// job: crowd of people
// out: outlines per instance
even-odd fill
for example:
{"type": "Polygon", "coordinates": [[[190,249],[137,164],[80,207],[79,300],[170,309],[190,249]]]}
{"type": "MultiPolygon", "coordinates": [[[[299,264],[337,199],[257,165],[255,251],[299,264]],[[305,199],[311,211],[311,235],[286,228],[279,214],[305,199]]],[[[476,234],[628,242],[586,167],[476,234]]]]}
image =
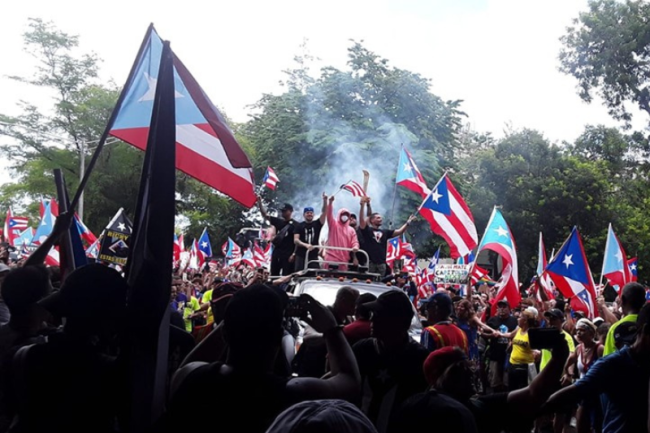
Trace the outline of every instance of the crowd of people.
{"type": "MultiPolygon", "coordinates": [[[[196,274],[173,275],[169,308],[169,333],[167,402],[164,413],[150,428],[155,432],[203,431],[226,432],[460,432],[561,432],[576,428],[578,432],[649,432],[648,395],[650,376],[650,306],[646,302],[646,288],[633,282],[622,288],[615,304],[599,299],[599,312],[591,319],[572,309],[568,299],[541,300],[527,295],[515,309],[505,300],[496,300],[495,288],[481,283],[458,292],[452,287],[439,287],[427,298],[415,300],[408,274],[392,274],[386,267],[386,240],[404,231],[411,220],[397,230],[382,229],[382,216],[369,210],[370,199],[361,199],[359,217],[343,209],[334,218],[333,199],[324,195],[322,215],[315,220],[313,208],[304,209],[305,222],[293,222],[291,205],[284,205],[281,219],[262,213],[276,228],[277,243],[270,269],[207,267],[196,274]],[[309,295],[291,296],[291,279],[296,270],[326,262],[342,268],[362,267],[393,280],[377,297],[343,281],[332,305],[323,305],[309,295]],[[319,232],[326,220],[335,245],[351,249],[342,253],[318,255],[319,232]],[[420,335],[413,338],[413,319],[422,325],[420,335]],[[360,248],[368,254],[369,263],[360,263],[360,248]]],[[[9,262],[4,250],[0,255],[0,432],[128,431],[130,385],[123,345],[128,286],[120,272],[97,263],[80,267],[61,280],[57,268],[46,268],[41,247],[21,267],[9,262]]],[[[66,227],[62,217],[50,236],[55,239],[66,227]]]]}

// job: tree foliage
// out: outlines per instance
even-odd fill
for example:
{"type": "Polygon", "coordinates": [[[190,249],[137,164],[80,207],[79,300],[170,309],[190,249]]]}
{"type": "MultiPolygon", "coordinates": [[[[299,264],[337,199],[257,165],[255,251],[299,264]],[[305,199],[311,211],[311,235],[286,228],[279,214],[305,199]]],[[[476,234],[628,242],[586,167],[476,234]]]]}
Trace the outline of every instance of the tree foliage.
{"type": "MultiPolygon", "coordinates": [[[[268,165],[275,169],[281,180],[276,192],[263,192],[269,205],[288,201],[317,205],[322,191],[331,192],[350,178],[358,180],[362,168],[372,168],[373,207],[388,214],[398,226],[420,204],[420,196],[394,185],[400,146],[407,145],[430,187],[446,169],[473,212],[479,234],[484,230],[493,206],[500,205],[517,243],[521,281],[531,278],[536,267],[538,233],[542,231],[548,249],[559,247],[575,224],[579,227],[593,272],[600,272],[607,227],[611,221],[630,256],[639,254],[639,271],[650,269],[650,258],[642,254],[650,244],[650,191],[648,184],[650,145],[644,134],[589,124],[575,142],[552,143],[539,131],[525,129],[509,132],[502,139],[463,127],[461,100],[445,101],[431,92],[431,82],[419,74],[392,66],[389,61],[354,40],[348,50],[348,62],[344,70],[328,66],[312,72],[313,59],[305,48],[285,74],[283,92],[263,95],[252,107],[249,121],[230,125],[255,166],[258,180],[268,165]],[[394,189],[396,194],[394,219],[391,210],[394,189]]],[[[82,151],[88,158],[105,126],[118,95],[118,88],[98,80],[99,57],[77,53],[78,39],[41,20],[32,20],[25,36],[26,50],[39,61],[33,77],[14,77],[53,95],[54,103],[47,111],[21,100],[22,113],[14,117],[0,115],[3,138],[0,151],[9,160],[18,181],[0,187],[2,204],[28,204],[28,211],[36,216],[39,198],[54,195],[52,168],[63,168],[71,189],[76,188],[82,151]]],[[[647,6],[639,2],[594,1],[565,36],[561,57],[563,69],[579,78],[583,98],[591,100],[593,92],[601,92],[614,117],[630,120],[623,103],[633,101],[646,110],[647,6]],[[612,23],[626,24],[610,29],[612,23]]],[[[86,191],[86,224],[99,232],[120,206],[133,215],[143,156],[139,150],[117,140],[105,146],[86,191]]],[[[242,227],[256,225],[255,214],[180,172],[177,177],[177,211],[188,224],[186,239],[196,238],[207,226],[215,249],[242,227]]],[[[427,257],[442,243],[443,255],[448,251],[442,239],[432,235],[426,222],[419,220],[408,231],[419,257],[427,257]]]]}
{"type": "Polygon", "coordinates": [[[578,81],[580,97],[590,103],[595,93],[602,97],[610,113],[614,118],[629,122],[632,116],[625,104],[631,102],[647,114],[650,114],[650,70],[647,65],[650,60],[650,4],[642,0],[591,0],[589,4],[589,10],[580,14],[561,39],[564,47],[560,54],[561,71],[574,76],[578,81]]]}

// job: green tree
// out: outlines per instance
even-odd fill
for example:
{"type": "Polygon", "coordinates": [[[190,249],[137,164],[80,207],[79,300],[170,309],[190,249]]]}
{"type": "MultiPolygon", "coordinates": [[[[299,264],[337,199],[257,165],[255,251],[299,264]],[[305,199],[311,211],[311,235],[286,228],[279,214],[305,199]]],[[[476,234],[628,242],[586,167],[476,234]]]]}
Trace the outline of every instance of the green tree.
{"type": "Polygon", "coordinates": [[[650,114],[650,90],[648,86],[650,79],[650,69],[646,66],[650,60],[650,3],[640,0],[591,0],[589,4],[589,10],[580,14],[561,39],[564,46],[560,53],[561,70],[566,73],[575,77],[578,81],[580,98],[590,103],[595,93],[602,97],[611,115],[617,119],[629,122],[632,116],[625,105],[631,102],[647,114],[650,114]]]}

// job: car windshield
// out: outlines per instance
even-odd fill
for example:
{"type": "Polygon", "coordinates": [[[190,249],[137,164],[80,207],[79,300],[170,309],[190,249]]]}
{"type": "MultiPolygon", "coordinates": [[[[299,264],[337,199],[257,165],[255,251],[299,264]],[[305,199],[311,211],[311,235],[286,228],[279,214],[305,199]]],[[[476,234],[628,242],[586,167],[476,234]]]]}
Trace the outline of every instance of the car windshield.
{"type": "MultiPolygon", "coordinates": [[[[335,300],[338,289],[344,286],[349,286],[359,291],[360,294],[371,293],[377,297],[388,290],[397,290],[393,287],[384,285],[361,283],[356,283],[332,281],[304,281],[301,285],[298,294],[304,293],[308,294],[324,305],[329,306],[333,305],[335,300]]],[[[417,313],[414,308],[414,314],[411,326],[411,332],[422,329],[422,327],[417,313]]]]}

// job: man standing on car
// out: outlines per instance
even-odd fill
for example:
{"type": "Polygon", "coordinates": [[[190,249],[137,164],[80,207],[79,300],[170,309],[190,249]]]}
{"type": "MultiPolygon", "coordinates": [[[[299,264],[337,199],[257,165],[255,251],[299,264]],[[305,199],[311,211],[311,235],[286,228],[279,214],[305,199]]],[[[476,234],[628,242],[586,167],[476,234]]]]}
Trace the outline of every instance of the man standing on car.
{"type": "Polygon", "coordinates": [[[309,268],[319,268],[318,257],[318,252],[319,239],[322,227],[325,223],[328,200],[327,194],[323,193],[323,201],[321,213],[319,219],[314,220],[314,209],[311,207],[305,207],[303,212],[304,222],[300,223],[295,229],[294,234],[294,242],[296,246],[295,253],[295,272],[303,270],[305,266],[305,257],[309,249],[308,262],[314,262],[309,264],[309,268]]]}
{"type": "Polygon", "coordinates": [[[280,209],[282,218],[269,216],[261,201],[261,197],[258,195],[258,206],[264,219],[268,220],[276,229],[276,234],[273,240],[274,248],[271,260],[271,275],[275,276],[282,275],[290,275],[293,271],[293,263],[295,259],[294,248],[294,230],[297,224],[292,218],[293,210],[293,206],[287,203],[280,209]]]}
{"type": "Polygon", "coordinates": [[[380,229],[384,218],[378,213],[373,213],[368,219],[364,218],[366,205],[370,206],[370,197],[362,197],[360,203],[360,207],[359,218],[360,216],[359,230],[363,237],[363,245],[365,250],[368,254],[370,261],[369,268],[369,272],[379,274],[385,277],[387,268],[386,261],[386,255],[388,239],[402,235],[415,217],[412,215],[403,226],[396,230],[384,229],[380,229]]]}

